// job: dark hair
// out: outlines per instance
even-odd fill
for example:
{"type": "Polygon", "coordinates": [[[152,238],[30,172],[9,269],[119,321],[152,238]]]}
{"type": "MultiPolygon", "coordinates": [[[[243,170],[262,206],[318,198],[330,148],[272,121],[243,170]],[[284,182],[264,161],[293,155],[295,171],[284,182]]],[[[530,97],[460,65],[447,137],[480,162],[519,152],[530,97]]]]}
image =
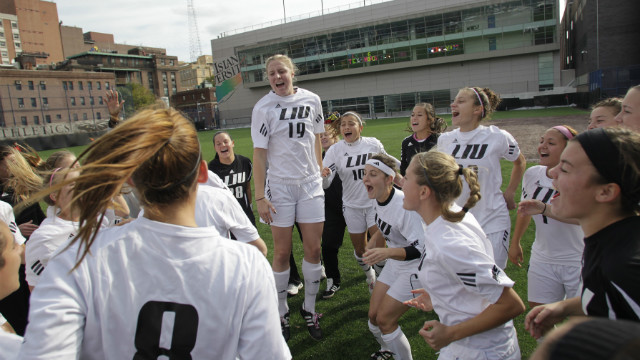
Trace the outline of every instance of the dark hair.
{"type": "MultiPolygon", "coordinates": [[[[436,116],[435,109],[433,105],[425,102],[420,102],[422,103],[418,103],[413,107],[418,107],[423,108],[427,115],[427,119],[429,127],[431,133],[439,134],[443,133],[446,129],[447,125],[444,119],[436,116]]],[[[407,129],[408,132],[414,133],[409,122],[407,129]]]]}
{"type": "Polygon", "coordinates": [[[472,96],[475,106],[483,106],[483,114],[480,120],[489,118],[492,113],[496,111],[497,108],[501,101],[500,97],[492,90],[488,88],[472,87],[468,87],[461,89],[472,93],[472,96]],[[482,101],[481,103],[480,98],[482,101]]]}
{"type": "Polygon", "coordinates": [[[336,132],[338,134],[340,134],[340,127],[341,123],[345,117],[351,117],[356,119],[354,120],[360,120],[361,125],[365,125],[365,122],[361,115],[355,111],[348,111],[344,113],[337,119],[330,124],[336,132]]]}
{"type": "MultiPolygon", "coordinates": [[[[212,141],[215,147],[215,139],[218,135],[225,134],[229,137],[229,139],[233,141],[233,140],[230,134],[226,131],[220,130],[222,131],[219,131],[215,132],[212,138],[212,141]]],[[[214,159],[218,159],[219,157],[217,152],[215,152],[214,159]]]]}
{"type": "MultiPolygon", "coordinates": [[[[390,168],[397,173],[398,172],[397,165],[396,161],[390,156],[386,154],[380,153],[376,153],[378,154],[374,154],[369,157],[371,159],[379,160],[390,168]]],[[[386,176],[391,176],[384,173],[382,173],[386,176]]]]}
{"type": "Polygon", "coordinates": [[[476,204],[481,198],[480,191],[480,185],[477,179],[477,174],[471,168],[464,168],[456,163],[455,159],[451,155],[435,150],[416,154],[412,159],[417,165],[414,174],[419,185],[426,186],[432,189],[435,197],[440,202],[442,217],[446,220],[452,222],[457,222],[462,220],[466,212],[476,204]],[[469,186],[470,192],[469,198],[465,204],[462,211],[456,212],[451,210],[452,203],[461,195],[463,186],[461,176],[463,174],[469,186]]]}

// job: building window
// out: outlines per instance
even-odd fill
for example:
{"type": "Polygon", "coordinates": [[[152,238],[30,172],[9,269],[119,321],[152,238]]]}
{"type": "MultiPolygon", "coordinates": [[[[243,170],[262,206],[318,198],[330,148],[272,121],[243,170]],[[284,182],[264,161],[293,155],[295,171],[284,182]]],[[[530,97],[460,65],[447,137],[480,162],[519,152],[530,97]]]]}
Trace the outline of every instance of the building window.
{"type": "Polygon", "coordinates": [[[46,90],[46,82],[44,81],[40,81],[40,89],[42,90],[46,90]]]}
{"type": "Polygon", "coordinates": [[[11,22],[11,27],[15,29],[19,28],[18,27],[16,22],[11,22]]]}
{"type": "Polygon", "coordinates": [[[27,118],[26,116],[21,116],[21,124],[24,125],[28,125],[27,118]]]}
{"type": "Polygon", "coordinates": [[[21,46],[21,44],[17,42],[14,43],[14,44],[16,48],[20,48],[21,46]]]}
{"type": "Polygon", "coordinates": [[[76,105],[76,101],[75,97],[71,97],[70,100],[71,105],[74,106],[76,105]]]}
{"type": "Polygon", "coordinates": [[[56,114],[56,118],[57,120],[61,120],[62,118],[61,114],[56,114]]]}
{"type": "Polygon", "coordinates": [[[69,90],[74,90],[74,86],[72,81],[70,81],[68,82],[69,88],[69,90]]]}
{"type": "Polygon", "coordinates": [[[90,105],[95,105],[94,97],[89,97],[89,101],[90,105]]]}
{"type": "Polygon", "coordinates": [[[490,37],[489,40],[489,50],[492,51],[496,50],[496,37],[490,37]]]}
{"type": "Polygon", "coordinates": [[[101,118],[101,113],[100,112],[96,112],[96,117],[99,121],[101,118]]]}
{"type": "Polygon", "coordinates": [[[96,82],[96,86],[97,90],[101,90],[101,82],[97,81],[99,82],[96,82]]]}
{"type": "Polygon", "coordinates": [[[4,41],[0,41],[0,47],[6,47],[6,42],[4,41]]]}
{"type": "Polygon", "coordinates": [[[34,82],[32,81],[28,81],[28,89],[30,90],[34,90],[34,82]]]}
{"type": "Polygon", "coordinates": [[[73,115],[73,121],[78,121],[78,116],[75,112],[73,115]]]}
{"type": "Polygon", "coordinates": [[[19,34],[15,34],[13,35],[14,39],[18,40],[19,38],[19,34]]]}
{"type": "Polygon", "coordinates": [[[44,97],[43,96],[42,101],[43,106],[48,106],[48,98],[46,97],[44,97]]]}
{"type": "Polygon", "coordinates": [[[172,58],[170,61],[170,65],[173,66],[174,66],[174,61],[172,58]]]}
{"type": "Polygon", "coordinates": [[[14,82],[16,83],[15,84],[16,90],[21,90],[22,88],[21,83],[22,82],[18,80],[14,82]]]}
{"type": "Polygon", "coordinates": [[[84,90],[83,82],[81,80],[80,82],[79,80],[78,85],[79,90],[84,90]]]}
{"type": "Polygon", "coordinates": [[[5,36],[4,32],[0,31],[0,37],[4,38],[5,36]]]}
{"type": "Polygon", "coordinates": [[[51,116],[49,115],[45,115],[45,122],[47,123],[51,123],[51,116]]]}
{"type": "Polygon", "coordinates": [[[92,83],[93,82],[89,81],[88,80],[87,85],[88,90],[92,90],[92,83]]]}
{"type": "Polygon", "coordinates": [[[68,90],[68,83],[67,81],[63,81],[62,83],[63,87],[64,90],[68,90]]]}
{"type": "Polygon", "coordinates": [[[18,106],[20,108],[24,108],[24,99],[22,98],[17,98],[18,106]]]}
{"type": "Polygon", "coordinates": [[[39,118],[40,117],[36,115],[36,116],[33,117],[34,121],[35,126],[36,125],[39,125],[40,123],[39,118]]]}
{"type": "Polygon", "coordinates": [[[99,101],[99,104],[102,105],[104,104],[103,99],[102,97],[98,97],[99,101]]]}
{"type": "Polygon", "coordinates": [[[36,98],[30,98],[31,102],[31,106],[33,107],[37,107],[37,103],[36,98]]]}
{"type": "Polygon", "coordinates": [[[84,106],[85,104],[85,99],[84,97],[80,97],[80,105],[84,106]]]}
{"type": "Polygon", "coordinates": [[[110,85],[109,82],[105,82],[105,89],[108,90],[110,89],[110,85]]]}
{"type": "Polygon", "coordinates": [[[161,65],[165,65],[165,60],[163,57],[161,60],[160,58],[161,65]]]}
{"type": "Polygon", "coordinates": [[[83,120],[87,120],[88,118],[87,113],[83,113],[83,120]]]}

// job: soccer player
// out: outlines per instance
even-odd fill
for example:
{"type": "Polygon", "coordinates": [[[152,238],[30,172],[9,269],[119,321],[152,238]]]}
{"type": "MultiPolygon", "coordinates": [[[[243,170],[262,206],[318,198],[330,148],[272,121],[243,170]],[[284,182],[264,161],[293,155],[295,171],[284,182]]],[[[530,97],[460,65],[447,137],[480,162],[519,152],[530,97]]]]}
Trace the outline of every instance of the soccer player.
{"type": "MultiPolygon", "coordinates": [[[[21,261],[22,246],[14,240],[14,236],[7,225],[4,221],[0,221],[0,299],[4,298],[15,291],[20,287],[19,272],[21,261]]],[[[9,332],[5,331],[4,326],[0,326],[0,356],[4,359],[14,359],[19,351],[22,341],[21,337],[9,332]]]]}
{"type": "Polygon", "coordinates": [[[525,310],[524,304],[512,288],[514,283],[495,263],[492,253],[492,246],[474,216],[468,212],[480,199],[480,188],[475,171],[457,164],[455,159],[446,153],[432,151],[414,156],[407,170],[404,186],[404,209],[416,211],[426,224],[423,252],[419,267],[419,279],[424,287],[421,296],[406,303],[427,311],[434,309],[440,319],[427,321],[419,332],[434,350],[440,351],[438,359],[520,359],[520,351],[512,319],[525,310]],[[470,189],[463,208],[453,203],[462,193],[463,176],[470,189]]]}
{"type": "Polygon", "coordinates": [[[401,148],[401,154],[400,175],[404,175],[411,159],[417,153],[428,151],[437,144],[437,140],[439,136],[446,128],[446,124],[443,118],[436,117],[435,110],[432,104],[423,102],[415,105],[412,111],[410,119],[410,130],[412,134],[408,136],[402,141],[401,148]]]}
{"type": "Polygon", "coordinates": [[[627,128],[640,133],[640,85],[637,85],[630,88],[622,101],[622,109],[615,118],[616,122],[627,128]]]}
{"type": "Polygon", "coordinates": [[[386,260],[386,264],[376,282],[370,301],[369,314],[369,328],[382,348],[370,356],[373,360],[393,358],[397,360],[412,359],[410,344],[398,324],[398,320],[410,307],[402,303],[413,298],[411,291],[422,287],[418,280],[418,265],[421,252],[419,240],[423,235],[422,221],[416,212],[404,210],[403,205],[404,192],[393,187],[393,181],[396,175],[396,163],[392,157],[381,154],[376,154],[367,159],[363,180],[369,198],[374,200],[375,221],[379,230],[372,236],[364,255],[364,261],[370,265],[386,260]]]}
{"type": "MultiPolygon", "coordinates": [[[[467,87],[460,90],[451,106],[453,125],[458,128],[450,132],[444,133],[438,138],[438,150],[453,156],[457,163],[476,172],[481,188],[482,198],[470,212],[474,215],[493,245],[493,254],[497,265],[504,270],[507,264],[511,223],[509,210],[515,209],[515,192],[523,176],[526,166],[526,161],[520,150],[516,141],[511,134],[492,125],[487,127],[479,124],[495,111],[500,101],[498,95],[488,88],[467,87]],[[502,176],[500,161],[503,158],[514,163],[509,182],[504,194],[501,190],[502,176]]],[[[457,204],[462,206],[469,193],[468,187],[464,186],[463,193],[457,204]]]]}
{"type": "MultiPolygon", "coordinates": [[[[549,217],[537,214],[533,218],[535,222],[536,236],[532,246],[530,262],[527,273],[528,299],[531,308],[541,304],[550,303],[573,297],[579,294],[580,275],[582,256],[584,246],[582,229],[576,224],[568,224],[549,217]]],[[[557,192],[552,185],[550,170],[559,164],[561,154],[570,139],[574,138],[578,133],[572,128],[565,125],[559,125],[549,129],[542,135],[538,148],[540,159],[539,165],[530,167],[525,173],[522,186],[522,200],[538,200],[545,208],[557,192]]],[[[523,253],[520,241],[530,223],[532,216],[520,213],[517,217],[509,252],[509,258],[512,263],[520,267],[523,261],[523,253]]]]}
{"type": "MultiPolygon", "coordinates": [[[[553,185],[559,194],[552,200],[553,212],[557,217],[577,219],[585,235],[582,274],[582,284],[580,296],[549,304],[536,307],[529,312],[525,319],[525,327],[534,338],[539,338],[557,323],[572,315],[583,315],[640,321],[640,288],[636,285],[640,274],[640,219],[637,215],[640,210],[640,134],[623,128],[600,128],[583,132],[570,141],[561,156],[559,164],[551,170],[553,185]]],[[[543,216],[549,213],[550,209],[543,209],[543,216]]]]}
{"type": "Polygon", "coordinates": [[[304,259],[301,265],[304,278],[305,300],[300,310],[310,334],[314,339],[322,339],[322,333],[319,322],[320,315],[315,308],[321,277],[320,251],[324,217],[324,197],[320,172],[322,162],[320,136],[325,131],[320,99],[315,93],[293,86],[296,69],[291,59],[284,55],[275,55],[266,60],[267,75],[272,90],[255,104],[252,114],[251,132],[254,148],[254,190],[259,216],[270,225],[274,241],[273,272],[277,288],[283,338],[288,340],[290,335],[290,316],[287,301],[287,290],[290,270],[289,261],[292,244],[292,229],[294,222],[298,221],[303,238],[304,259]]]}
{"type": "Polygon", "coordinates": [[[619,98],[608,98],[595,104],[592,108],[589,119],[588,130],[603,127],[619,126],[618,122],[616,121],[616,117],[620,112],[622,108],[622,100],[619,98]]]}
{"type": "Polygon", "coordinates": [[[212,229],[198,227],[194,215],[198,183],[207,182],[207,163],[202,159],[197,134],[192,124],[174,109],[151,109],[140,112],[94,142],[80,157],[83,161],[78,178],[61,181],[47,191],[53,192],[75,181],[73,206],[80,210],[79,230],[71,245],[53,257],[31,297],[30,321],[20,355],[24,359],[63,358],[103,358],[108,359],[153,358],[163,355],[170,358],[209,358],[224,359],[249,358],[290,359],[291,355],[280,333],[275,286],[265,257],[252,246],[211,235],[212,229]],[[145,211],[144,216],[122,226],[97,231],[101,216],[126,181],[135,187],[145,211]]]}
{"type": "MultiPolygon", "coordinates": [[[[324,167],[322,171],[323,181],[323,187],[328,189],[336,173],[339,175],[342,182],[342,196],[344,217],[351,240],[354,247],[354,255],[358,263],[366,275],[366,281],[371,293],[375,285],[376,273],[374,267],[365,263],[362,258],[367,242],[367,232],[372,236],[377,230],[373,205],[362,182],[365,164],[370,154],[382,153],[386,154],[384,147],[378,139],[371,137],[361,137],[364,124],[360,115],[349,110],[331,125],[342,135],[343,139],[331,147],[326,153],[323,161],[324,167]]],[[[378,264],[380,269],[384,266],[384,262],[378,264]]],[[[400,174],[397,179],[401,179],[400,174]]]]}

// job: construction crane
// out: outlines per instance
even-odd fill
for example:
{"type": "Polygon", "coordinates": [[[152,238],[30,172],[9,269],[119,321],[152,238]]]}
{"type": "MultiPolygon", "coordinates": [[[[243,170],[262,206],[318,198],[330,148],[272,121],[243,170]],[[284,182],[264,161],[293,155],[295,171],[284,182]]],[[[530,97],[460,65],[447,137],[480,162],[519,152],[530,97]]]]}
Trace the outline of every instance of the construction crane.
{"type": "Polygon", "coordinates": [[[202,53],[199,35],[199,31],[197,23],[197,18],[193,4],[193,0],[187,0],[188,21],[189,31],[190,62],[195,62],[202,53]]]}

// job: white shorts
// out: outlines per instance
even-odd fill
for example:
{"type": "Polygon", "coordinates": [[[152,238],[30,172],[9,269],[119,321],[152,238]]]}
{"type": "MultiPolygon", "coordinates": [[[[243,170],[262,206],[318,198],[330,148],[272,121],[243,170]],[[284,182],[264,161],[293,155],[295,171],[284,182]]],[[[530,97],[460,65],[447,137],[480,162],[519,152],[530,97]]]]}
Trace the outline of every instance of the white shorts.
{"type": "Polygon", "coordinates": [[[308,183],[300,184],[288,184],[274,183],[267,180],[265,188],[265,194],[276,209],[277,213],[272,213],[273,222],[269,225],[280,227],[286,227],[293,226],[295,222],[302,223],[317,223],[324,222],[324,192],[322,188],[322,181],[320,177],[318,179],[308,183]]]}
{"type": "Polygon", "coordinates": [[[412,273],[408,271],[401,269],[401,265],[398,260],[388,259],[380,275],[376,280],[389,286],[387,291],[387,295],[400,302],[403,302],[411,299],[416,296],[410,292],[412,290],[423,288],[423,287],[418,279],[417,273],[412,273]]]}
{"type": "Polygon", "coordinates": [[[494,258],[495,264],[499,267],[504,270],[507,265],[509,244],[510,234],[510,228],[505,230],[486,234],[487,238],[491,242],[494,254],[494,258]]]}
{"type": "Polygon", "coordinates": [[[348,231],[351,234],[357,234],[364,233],[371,227],[375,225],[375,211],[373,207],[366,208],[362,209],[358,208],[352,208],[347,206],[343,206],[343,213],[345,221],[347,225],[348,231]]]}
{"type": "Polygon", "coordinates": [[[574,297],[579,295],[581,272],[581,267],[577,266],[531,262],[528,271],[528,301],[538,303],[547,304],[563,300],[563,299],[574,297]]]}
{"type": "Polygon", "coordinates": [[[459,344],[459,342],[454,342],[441,349],[437,360],[466,360],[470,359],[477,360],[521,360],[521,354],[518,342],[516,337],[515,341],[512,339],[509,340],[511,343],[508,349],[507,353],[497,353],[496,351],[486,350],[476,348],[466,347],[459,344]]]}

